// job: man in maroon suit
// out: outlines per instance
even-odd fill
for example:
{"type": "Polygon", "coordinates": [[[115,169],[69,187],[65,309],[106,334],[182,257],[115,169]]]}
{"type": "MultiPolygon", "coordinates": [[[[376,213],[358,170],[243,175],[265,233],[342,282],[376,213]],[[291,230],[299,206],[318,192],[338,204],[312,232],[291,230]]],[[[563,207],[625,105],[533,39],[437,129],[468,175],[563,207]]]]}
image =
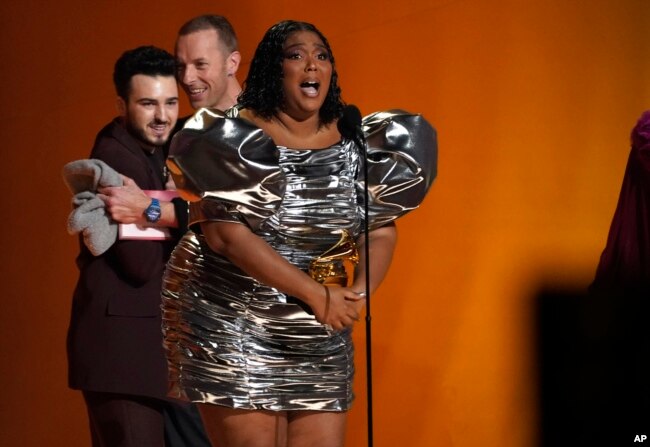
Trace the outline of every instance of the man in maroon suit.
{"type": "MultiPolygon", "coordinates": [[[[160,447],[165,445],[164,425],[165,413],[188,408],[167,399],[167,366],[162,346],[160,296],[163,270],[176,240],[118,240],[102,255],[94,256],[82,242],[77,262],[80,275],[74,294],[68,338],[69,379],[70,388],[82,390],[88,411],[93,446],[160,447]]],[[[164,148],[177,122],[178,110],[178,92],[175,77],[177,61],[166,51],[150,46],[127,51],[116,61],[114,75],[119,116],[101,130],[97,137],[89,158],[102,160],[142,190],[164,190],[167,183],[164,148]]],[[[172,235],[183,230],[186,206],[181,199],[164,202],[150,199],[147,208],[133,222],[143,225],[170,227],[172,235]]],[[[191,434],[192,446],[209,445],[199,426],[197,435],[191,434]]],[[[180,444],[167,441],[167,447],[180,444]]]]}
{"type": "MultiPolygon", "coordinates": [[[[224,110],[235,105],[241,87],[235,75],[239,67],[241,57],[238,48],[238,41],[233,27],[225,17],[216,15],[201,15],[188,20],[179,30],[176,45],[176,73],[178,81],[187,95],[193,108],[210,107],[224,110]]],[[[185,228],[187,219],[187,210],[177,203],[160,200],[157,204],[161,209],[161,218],[156,222],[146,222],[145,215],[153,201],[141,191],[147,188],[130,176],[128,171],[115,169],[126,176],[124,186],[103,189],[107,211],[115,222],[144,224],[161,227],[175,226],[178,218],[178,228],[185,228]]],[[[173,446],[201,447],[205,438],[195,407],[187,411],[165,411],[165,430],[168,447],[173,446]]],[[[179,120],[178,129],[184,120],[179,120]]]]}

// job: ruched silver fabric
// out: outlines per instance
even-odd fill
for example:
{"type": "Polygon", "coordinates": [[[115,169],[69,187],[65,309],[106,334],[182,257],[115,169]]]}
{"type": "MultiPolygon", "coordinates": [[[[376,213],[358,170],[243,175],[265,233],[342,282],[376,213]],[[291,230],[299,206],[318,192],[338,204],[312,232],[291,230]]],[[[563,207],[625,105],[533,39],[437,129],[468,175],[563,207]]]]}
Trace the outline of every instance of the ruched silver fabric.
{"type": "MultiPolygon", "coordinates": [[[[309,150],[296,150],[275,146],[271,139],[250,123],[238,118],[234,108],[224,117],[210,111],[199,111],[191,124],[174,138],[169,164],[178,185],[184,185],[188,197],[199,199],[191,204],[191,230],[181,239],[169,262],[163,282],[163,329],[170,374],[170,396],[197,402],[206,402],[241,409],[342,411],[348,410],[353,399],[351,384],[354,372],[353,349],[350,330],[334,331],[318,322],[304,303],[252,278],[209,248],[197,224],[209,220],[233,221],[246,225],[291,263],[307,272],[310,261],[338,242],[342,231],[346,230],[355,237],[360,234],[363,222],[362,163],[359,151],[353,142],[345,140],[329,148],[309,150]]],[[[402,111],[374,117],[364,128],[372,145],[369,155],[369,187],[371,198],[370,224],[374,227],[386,224],[419,205],[435,176],[436,151],[435,132],[423,118],[402,111]]]]}

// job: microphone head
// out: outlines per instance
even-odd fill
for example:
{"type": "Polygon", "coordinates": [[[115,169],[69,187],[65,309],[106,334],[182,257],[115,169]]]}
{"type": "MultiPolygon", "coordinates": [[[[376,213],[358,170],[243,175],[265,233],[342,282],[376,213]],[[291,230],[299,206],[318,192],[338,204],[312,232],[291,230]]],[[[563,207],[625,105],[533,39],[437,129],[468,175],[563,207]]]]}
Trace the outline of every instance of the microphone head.
{"type": "Polygon", "coordinates": [[[342,115],[342,118],[346,121],[350,123],[354,126],[361,126],[362,117],[359,108],[351,104],[344,107],[342,115]]]}
{"type": "Polygon", "coordinates": [[[340,134],[344,137],[352,140],[360,130],[362,117],[359,109],[353,105],[348,105],[344,107],[342,114],[337,123],[337,127],[340,134]]]}

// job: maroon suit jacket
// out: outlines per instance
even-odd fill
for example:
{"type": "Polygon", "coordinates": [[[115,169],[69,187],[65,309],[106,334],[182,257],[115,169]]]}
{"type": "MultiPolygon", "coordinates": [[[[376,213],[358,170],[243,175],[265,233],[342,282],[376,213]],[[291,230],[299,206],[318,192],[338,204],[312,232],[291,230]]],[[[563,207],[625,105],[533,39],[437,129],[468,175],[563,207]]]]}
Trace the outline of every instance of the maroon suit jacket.
{"type": "Polygon", "coordinates": [[[606,245],[599,262],[593,287],[604,287],[639,286],[646,287],[650,286],[650,111],[645,111],[632,131],[630,152],[615,213],[611,224],[606,245]]]}
{"type": "MultiPolygon", "coordinates": [[[[167,386],[167,369],[162,344],[161,319],[161,286],[164,267],[175,241],[141,241],[119,240],[108,250],[98,257],[93,256],[82,243],[77,262],[80,274],[74,294],[67,342],[69,370],[69,384],[71,388],[92,391],[121,393],[165,398],[167,386]]],[[[141,146],[116,119],[98,133],[90,158],[101,159],[117,171],[131,178],[143,189],[164,189],[162,173],[153,168],[141,146]]]]}

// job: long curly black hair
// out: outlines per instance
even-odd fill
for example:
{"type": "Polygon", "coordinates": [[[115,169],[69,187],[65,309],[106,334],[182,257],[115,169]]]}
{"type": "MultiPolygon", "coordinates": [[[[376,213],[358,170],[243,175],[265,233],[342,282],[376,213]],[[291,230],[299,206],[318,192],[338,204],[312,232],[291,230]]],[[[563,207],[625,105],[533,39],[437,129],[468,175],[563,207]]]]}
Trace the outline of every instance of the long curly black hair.
{"type": "Polygon", "coordinates": [[[341,90],[338,84],[338,77],[331,48],[325,36],[312,24],[298,21],[286,20],[276,24],[267,31],[257,48],[244,84],[244,89],[238,98],[239,104],[254,111],[263,118],[269,119],[280,111],[285,99],[282,83],[283,75],[282,67],[284,55],[283,49],[285,41],[291,33],[298,31],[306,31],[313,32],[319,36],[327,50],[332,66],[332,74],[329,89],[324,102],[319,111],[320,124],[330,123],[341,116],[344,104],[341,98],[341,90]]]}

